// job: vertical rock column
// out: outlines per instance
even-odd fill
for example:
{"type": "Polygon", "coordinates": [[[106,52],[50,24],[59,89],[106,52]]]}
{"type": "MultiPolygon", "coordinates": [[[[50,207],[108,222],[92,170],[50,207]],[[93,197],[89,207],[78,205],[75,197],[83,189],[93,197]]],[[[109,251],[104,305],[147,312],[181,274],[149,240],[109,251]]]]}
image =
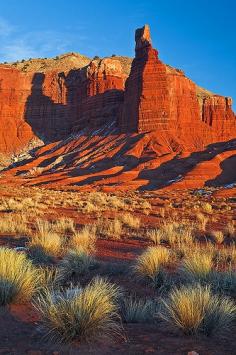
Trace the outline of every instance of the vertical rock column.
{"type": "Polygon", "coordinates": [[[120,120],[120,125],[122,132],[131,131],[142,132],[160,129],[165,130],[167,127],[169,116],[168,89],[168,84],[166,71],[166,67],[158,58],[158,51],[152,48],[149,26],[145,25],[144,27],[136,30],[135,37],[136,44],[135,51],[135,58],[133,61],[130,75],[126,82],[126,86],[123,111],[120,120]]]}

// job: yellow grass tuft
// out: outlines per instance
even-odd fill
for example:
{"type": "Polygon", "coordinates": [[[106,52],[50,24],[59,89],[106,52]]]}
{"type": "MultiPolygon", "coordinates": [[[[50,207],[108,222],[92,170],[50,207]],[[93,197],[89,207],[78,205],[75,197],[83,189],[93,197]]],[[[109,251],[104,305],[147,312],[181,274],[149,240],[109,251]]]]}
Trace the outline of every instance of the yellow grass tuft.
{"type": "Polygon", "coordinates": [[[202,286],[198,284],[187,286],[183,286],[179,289],[172,290],[167,300],[162,300],[163,307],[160,313],[162,318],[176,327],[181,329],[186,334],[195,334],[201,332],[207,335],[211,335],[217,332],[222,332],[230,328],[232,325],[236,315],[236,307],[233,301],[225,297],[221,297],[213,294],[211,291],[209,286],[202,286]]]}
{"type": "Polygon", "coordinates": [[[97,240],[96,233],[96,228],[91,226],[85,226],[79,231],[73,234],[69,241],[69,248],[73,250],[80,250],[88,253],[95,252],[96,248],[96,238],[97,240]]]}
{"type": "Polygon", "coordinates": [[[95,278],[83,289],[79,288],[66,290],[68,291],[63,294],[56,295],[48,290],[35,301],[35,306],[42,318],[43,325],[49,337],[53,340],[57,340],[61,342],[66,342],[74,340],[85,341],[89,341],[104,338],[115,338],[121,335],[121,328],[117,302],[120,292],[118,287],[101,278],[95,278]]]}
{"type": "Polygon", "coordinates": [[[134,229],[138,229],[140,226],[140,219],[137,217],[136,217],[129,213],[128,213],[121,215],[119,218],[120,221],[126,226],[134,229]]]}
{"type": "Polygon", "coordinates": [[[163,266],[167,265],[170,259],[170,252],[167,248],[163,247],[148,247],[137,259],[133,269],[137,276],[143,278],[148,278],[152,280],[154,280],[160,270],[163,266]]]}
{"type": "Polygon", "coordinates": [[[37,290],[40,284],[41,276],[40,272],[34,267],[31,262],[27,259],[25,254],[17,252],[13,250],[5,248],[0,248],[0,305],[6,305],[13,302],[16,303],[29,301],[33,295],[37,290]]]}

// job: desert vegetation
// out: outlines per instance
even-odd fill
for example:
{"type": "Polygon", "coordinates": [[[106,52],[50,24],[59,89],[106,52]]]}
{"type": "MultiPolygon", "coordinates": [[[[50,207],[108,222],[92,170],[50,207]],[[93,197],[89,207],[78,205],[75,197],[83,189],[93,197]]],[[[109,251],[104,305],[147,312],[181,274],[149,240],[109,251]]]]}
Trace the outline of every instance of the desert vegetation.
{"type": "Polygon", "coordinates": [[[127,340],[127,326],[134,324],[151,325],[157,333],[161,327],[168,326],[192,337],[200,337],[228,336],[233,333],[236,323],[236,234],[233,209],[229,210],[227,217],[221,225],[222,212],[219,208],[215,214],[213,202],[200,201],[193,195],[194,210],[187,199],[182,210],[178,210],[179,203],[170,203],[151,195],[144,198],[133,194],[129,196],[116,196],[103,193],[80,193],[62,192],[62,197],[53,191],[34,189],[34,195],[29,198],[26,189],[21,196],[19,192],[15,197],[3,196],[0,200],[0,301],[2,308],[13,304],[30,306],[39,319],[39,330],[50,342],[83,343],[106,339],[121,342],[127,340]],[[35,211],[39,207],[40,213],[35,211]]]}

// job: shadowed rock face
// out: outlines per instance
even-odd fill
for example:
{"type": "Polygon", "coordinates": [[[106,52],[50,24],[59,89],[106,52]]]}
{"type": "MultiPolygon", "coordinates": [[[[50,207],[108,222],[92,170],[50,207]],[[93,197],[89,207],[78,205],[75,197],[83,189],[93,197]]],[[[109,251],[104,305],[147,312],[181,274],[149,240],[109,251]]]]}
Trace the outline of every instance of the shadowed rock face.
{"type": "Polygon", "coordinates": [[[146,25],[136,31],[135,36],[136,45],[135,50],[135,58],[132,63],[131,70],[129,75],[129,62],[121,57],[108,58],[93,60],[86,66],[61,72],[58,68],[47,70],[43,72],[22,71],[7,65],[0,65],[0,152],[17,152],[33,138],[37,137],[47,143],[65,139],[69,134],[74,133],[86,128],[97,128],[115,121],[117,127],[124,133],[134,132],[139,133],[154,131],[171,140],[182,141],[185,147],[191,146],[198,148],[210,143],[227,140],[236,136],[236,119],[231,107],[232,99],[212,94],[200,88],[187,78],[182,71],[169,67],[160,61],[157,50],[152,47],[149,27],[146,25]]]}
{"type": "Polygon", "coordinates": [[[45,72],[33,72],[23,73],[23,72],[5,65],[0,66],[0,152],[16,152],[30,141],[33,137],[38,137],[46,143],[62,140],[70,134],[79,130],[89,127],[97,127],[112,120],[118,121],[118,116],[120,112],[123,101],[123,97],[125,82],[127,75],[124,71],[120,61],[112,58],[105,58],[101,60],[94,60],[86,67],[79,69],[73,69],[66,73],[53,70],[45,72]]]}

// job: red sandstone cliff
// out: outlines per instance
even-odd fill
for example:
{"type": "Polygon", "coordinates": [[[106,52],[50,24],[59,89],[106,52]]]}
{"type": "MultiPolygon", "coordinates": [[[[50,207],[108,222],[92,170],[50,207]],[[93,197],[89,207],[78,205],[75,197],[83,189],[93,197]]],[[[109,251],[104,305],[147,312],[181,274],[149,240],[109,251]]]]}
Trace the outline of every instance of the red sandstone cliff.
{"type": "Polygon", "coordinates": [[[127,75],[120,59],[109,58],[94,60],[88,65],[82,68],[70,70],[66,72],[60,72],[57,70],[51,70],[44,72],[26,72],[4,65],[0,66],[0,152],[16,152],[30,141],[32,138],[37,137],[41,139],[46,143],[58,140],[63,139],[73,132],[80,130],[89,126],[96,127],[111,120],[118,120],[118,116],[120,112],[123,99],[124,86],[127,75]]]}
{"type": "Polygon", "coordinates": [[[0,152],[15,152],[19,150],[33,138],[37,137],[48,143],[63,139],[69,135],[85,128],[99,127],[110,122],[116,122],[117,126],[124,132],[143,132],[154,131],[169,144],[177,149],[181,149],[180,144],[186,149],[199,149],[203,146],[210,143],[227,140],[236,136],[236,119],[231,107],[232,103],[231,99],[212,94],[200,88],[185,76],[183,72],[170,67],[164,64],[159,60],[157,51],[152,47],[149,26],[136,30],[136,38],[135,58],[132,63],[131,71],[129,76],[129,61],[121,57],[98,59],[89,62],[87,57],[79,58],[80,64],[76,68],[74,64],[78,58],[73,54],[63,56],[62,72],[58,63],[54,68],[50,60],[46,70],[42,61],[38,64],[24,63],[18,69],[10,66],[0,65],[0,152]],[[73,65],[69,67],[72,60],[73,65]]]}
{"type": "Polygon", "coordinates": [[[182,71],[171,68],[161,62],[158,57],[158,52],[152,47],[149,28],[147,25],[142,28],[137,30],[135,37],[136,43],[135,54],[135,58],[132,64],[131,72],[126,84],[123,111],[120,120],[122,131],[144,132],[156,130],[159,133],[169,136],[182,138],[186,143],[202,145],[222,140],[227,140],[236,136],[236,121],[235,116],[231,108],[232,100],[221,96],[211,94],[201,89],[194,83],[186,77],[182,71]]]}

